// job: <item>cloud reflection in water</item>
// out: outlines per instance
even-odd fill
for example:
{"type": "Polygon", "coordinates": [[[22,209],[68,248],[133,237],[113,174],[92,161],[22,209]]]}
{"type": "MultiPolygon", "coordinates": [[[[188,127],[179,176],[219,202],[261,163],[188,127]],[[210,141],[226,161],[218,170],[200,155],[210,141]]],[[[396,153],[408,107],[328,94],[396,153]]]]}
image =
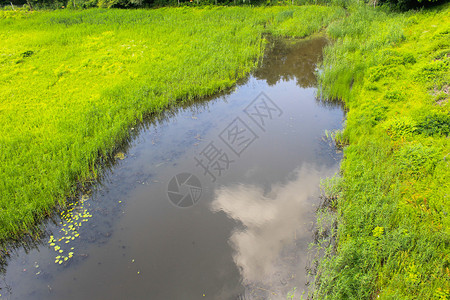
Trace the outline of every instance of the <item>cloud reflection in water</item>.
{"type": "Polygon", "coordinates": [[[217,192],[211,208],[215,212],[223,211],[229,218],[239,221],[242,225],[232,233],[229,241],[234,251],[233,258],[240,271],[244,285],[254,290],[258,290],[257,297],[268,296],[272,299],[286,299],[286,293],[293,288],[304,284],[307,248],[312,236],[311,232],[314,213],[313,203],[317,200],[317,195],[320,179],[326,172],[316,170],[314,167],[308,166],[296,171],[294,179],[284,184],[278,184],[272,187],[269,193],[265,194],[262,188],[248,185],[238,185],[220,188],[217,192]],[[262,295],[267,292],[271,295],[262,295]]]}

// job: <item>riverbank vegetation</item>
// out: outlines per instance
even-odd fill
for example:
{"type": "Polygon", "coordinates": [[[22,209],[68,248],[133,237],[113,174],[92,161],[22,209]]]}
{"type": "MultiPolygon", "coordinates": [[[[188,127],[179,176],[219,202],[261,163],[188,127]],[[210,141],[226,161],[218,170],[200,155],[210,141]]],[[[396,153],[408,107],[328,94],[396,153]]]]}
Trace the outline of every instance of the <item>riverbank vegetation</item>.
{"type": "Polygon", "coordinates": [[[322,241],[327,254],[320,264],[316,276],[314,296],[318,299],[411,299],[450,299],[450,230],[450,180],[450,107],[449,103],[450,73],[450,8],[446,6],[419,12],[395,13],[361,6],[352,8],[348,17],[333,23],[327,29],[328,35],[336,41],[325,49],[322,73],[318,76],[324,97],[343,100],[348,111],[345,129],[339,136],[339,143],[348,145],[344,152],[345,156],[341,167],[342,177],[328,187],[331,201],[330,207],[335,210],[333,237],[337,241],[328,246],[330,236],[322,241]]]}

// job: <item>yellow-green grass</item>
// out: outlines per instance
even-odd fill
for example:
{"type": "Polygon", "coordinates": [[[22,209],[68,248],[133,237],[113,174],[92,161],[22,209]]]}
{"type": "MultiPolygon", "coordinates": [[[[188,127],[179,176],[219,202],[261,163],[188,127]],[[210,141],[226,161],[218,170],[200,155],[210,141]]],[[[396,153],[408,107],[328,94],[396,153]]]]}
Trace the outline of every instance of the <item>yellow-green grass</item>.
{"type": "Polygon", "coordinates": [[[336,42],[325,50],[324,69],[319,78],[325,96],[343,99],[348,110],[346,126],[339,140],[348,144],[341,169],[342,177],[332,191],[337,196],[331,205],[336,209],[337,229],[334,236],[337,240],[335,246],[324,246],[327,254],[320,263],[316,277],[314,294],[316,299],[450,299],[450,197],[450,107],[449,103],[450,71],[450,8],[449,4],[429,10],[399,14],[362,6],[350,8],[348,18],[331,24],[326,31],[336,42]]]}
{"type": "Polygon", "coordinates": [[[307,6],[301,7],[239,8],[166,8],[154,10],[109,10],[16,12],[0,11],[0,216],[0,242],[19,237],[28,232],[58,204],[64,205],[66,197],[74,193],[77,184],[96,177],[101,160],[107,158],[128,135],[130,128],[149,114],[154,114],[178,102],[211,94],[229,87],[248,74],[258,63],[264,50],[263,33],[272,32],[277,35],[302,36],[319,31],[334,19],[342,17],[345,12],[340,8],[307,6]]]}

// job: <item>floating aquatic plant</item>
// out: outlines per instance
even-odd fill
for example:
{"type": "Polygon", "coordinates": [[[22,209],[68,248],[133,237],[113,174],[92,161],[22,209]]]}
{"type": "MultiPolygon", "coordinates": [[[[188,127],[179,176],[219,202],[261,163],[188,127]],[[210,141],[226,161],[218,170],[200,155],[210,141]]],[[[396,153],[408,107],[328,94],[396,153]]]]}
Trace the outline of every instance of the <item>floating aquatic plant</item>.
{"type": "Polygon", "coordinates": [[[53,248],[56,254],[59,254],[55,258],[55,264],[62,264],[70,259],[74,256],[74,247],[70,247],[70,253],[68,250],[64,251],[64,247],[73,241],[81,235],[78,232],[79,228],[82,226],[83,222],[87,222],[92,216],[85,207],[85,202],[89,199],[89,195],[84,194],[78,202],[73,203],[69,203],[67,209],[61,213],[61,219],[60,224],[62,226],[59,232],[63,235],[57,239],[52,235],[50,237],[48,242],[49,246],[53,248]],[[64,252],[68,252],[67,255],[63,255],[64,252]]]}

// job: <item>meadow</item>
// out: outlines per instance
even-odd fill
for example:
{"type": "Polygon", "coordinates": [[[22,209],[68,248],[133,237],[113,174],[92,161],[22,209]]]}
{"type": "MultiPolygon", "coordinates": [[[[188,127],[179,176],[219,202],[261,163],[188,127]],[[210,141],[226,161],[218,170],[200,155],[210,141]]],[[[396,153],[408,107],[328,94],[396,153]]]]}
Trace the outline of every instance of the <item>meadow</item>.
{"type": "Polygon", "coordinates": [[[335,7],[305,6],[297,7],[248,8],[243,7],[165,8],[154,10],[108,10],[104,9],[43,11],[0,11],[0,127],[2,131],[0,139],[0,241],[17,238],[31,232],[39,220],[52,213],[56,205],[64,207],[66,198],[74,194],[81,185],[97,177],[103,161],[113,158],[117,147],[129,134],[135,124],[144,118],[183,101],[212,94],[230,87],[256,67],[265,49],[264,33],[288,36],[305,36],[320,31],[333,20],[343,16],[345,10],[335,7]]]}
{"type": "Polygon", "coordinates": [[[341,168],[341,175],[324,183],[330,208],[322,212],[320,221],[331,231],[331,235],[324,234],[320,244],[327,255],[320,262],[315,279],[315,299],[450,299],[450,218],[449,214],[450,170],[450,107],[449,103],[450,63],[450,5],[441,7],[417,12],[395,13],[382,9],[375,10],[366,6],[352,7],[347,18],[330,24],[326,32],[335,42],[324,50],[323,72],[319,76],[323,97],[343,100],[348,111],[344,132],[334,133],[338,145],[344,145],[344,158],[341,168]]]}

